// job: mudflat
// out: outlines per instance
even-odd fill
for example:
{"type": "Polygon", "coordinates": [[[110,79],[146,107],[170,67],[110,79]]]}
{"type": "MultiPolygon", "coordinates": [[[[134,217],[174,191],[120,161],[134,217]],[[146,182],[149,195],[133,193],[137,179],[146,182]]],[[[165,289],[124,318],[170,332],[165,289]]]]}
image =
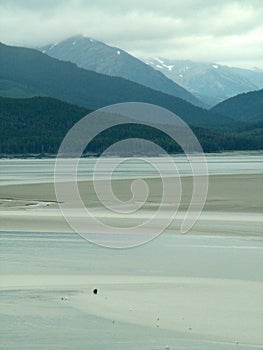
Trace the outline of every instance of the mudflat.
{"type": "MultiPolygon", "coordinates": [[[[225,234],[243,234],[263,235],[262,219],[263,205],[262,191],[263,187],[263,174],[241,174],[239,175],[213,175],[209,177],[209,188],[207,198],[202,215],[190,233],[218,235],[225,234]]],[[[1,230],[19,230],[63,232],[72,231],[61,214],[59,210],[55,192],[54,184],[50,183],[26,184],[0,186],[0,206],[1,230]]],[[[140,214],[140,221],[143,215],[158,208],[162,193],[162,182],[160,178],[145,178],[150,193],[141,211],[133,215],[131,219],[137,221],[140,214]]],[[[86,206],[96,210],[96,215],[104,217],[104,209],[96,194],[92,181],[80,181],[78,185],[82,199],[86,206]]],[[[177,218],[182,218],[189,205],[192,194],[192,176],[181,177],[182,187],[182,195],[177,218]]],[[[113,179],[112,188],[116,197],[124,201],[132,197],[131,187],[133,179],[113,179]]],[[[166,232],[176,232],[179,222],[170,225],[166,232]]],[[[111,217],[120,223],[121,215],[111,217]]],[[[171,177],[167,179],[173,183],[175,179],[171,177]]],[[[168,202],[172,202],[174,198],[168,198],[168,202]]],[[[171,209],[167,205],[167,212],[171,209]]],[[[107,198],[103,198],[107,203],[107,198]]]]}

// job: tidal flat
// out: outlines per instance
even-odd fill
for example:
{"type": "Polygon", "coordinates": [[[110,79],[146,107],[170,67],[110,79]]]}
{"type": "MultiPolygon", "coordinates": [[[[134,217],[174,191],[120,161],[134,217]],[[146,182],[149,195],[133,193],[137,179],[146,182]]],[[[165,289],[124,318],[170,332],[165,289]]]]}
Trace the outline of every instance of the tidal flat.
{"type": "MultiPolygon", "coordinates": [[[[34,160],[19,161],[15,166],[20,165],[26,175],[20,174],[9,178],[5,173],[0,182],[1,258],[1,349],[8,349],[141,349],[237,349],[261,349],[263,342],[262,334],[263,322],[263,242],[262,187],[263,173],[259,171],[260,157],[253,162],[251,157],[238,157],[238,171],[227,172],[227,164],[233,163],[231,156],[218,158],[222,171],[215,171],[210,175],[208,196],[201,218],[186,235],[180,234],[180,225],[191,198],[192,184],[191,175],[181,176],[183,192],[177,216],[164,233],[152,241],[137,248],[125,249],[111,249],[98,246],[88,242],[72,231],[59,211],[52,181],[52,167],[34,160]],[[44,164],[49,175],[38,168],[44,164]],[[40,175],[34,176],[37,168],[40,175]],[[93,294],[94,287],[99,291],[93,294]]],[[[84,203],[92,208],[98,217],[120,226],[125,218],[120,214],[105,217],[103,208],[97,199],[91,179],[82,177],[79,184],[84,203]]],[[[160,200],[161,184],[157,177],[144,175],[150,190],[148,199],[141,211],[134,214],[130,224],[138,223],[157,207],[160,200]]],[[[125,201],[131,195],[130,186],[133,177],[126,173],[113,180],[113,191],[125,201]]],[[[12,168],[12,160],[7,165],[12,168]]],[[[167,214],[171,210],[167,204],[167,214]]]]}

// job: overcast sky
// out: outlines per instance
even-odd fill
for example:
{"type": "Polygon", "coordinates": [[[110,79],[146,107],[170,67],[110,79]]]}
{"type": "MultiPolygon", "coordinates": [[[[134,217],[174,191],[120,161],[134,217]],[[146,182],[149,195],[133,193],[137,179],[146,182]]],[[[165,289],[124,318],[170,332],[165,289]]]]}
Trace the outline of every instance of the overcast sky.
{"type": "Polygon", "coordinates": [[[173,59],[188,59],[202,61],[210,61],[234,66],[263,68],[263,0],[117,0],[0,0],[0,25],[1,41],[7,44],[26,46],[40,45],[55,42],[76,34],[83,34],[105,42],[110,45],[117,46],[139,57],[161,57],[173,59]]]}

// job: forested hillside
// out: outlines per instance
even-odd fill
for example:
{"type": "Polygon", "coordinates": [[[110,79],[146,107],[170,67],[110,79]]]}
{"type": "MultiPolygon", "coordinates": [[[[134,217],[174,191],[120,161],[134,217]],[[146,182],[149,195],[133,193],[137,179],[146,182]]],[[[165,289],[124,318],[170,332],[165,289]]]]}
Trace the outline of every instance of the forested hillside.
{"type": "MultiPolygon", "coordinates": [[[[53,98],[43,97],[36,97],[25,99],[0,98],[0,153],[8,155],[15,154],[26,155],[30,154],[39,155],[55,154],[57,151],[62,140],[71,127],[79,120],[90,112],[90,110],[66,103],[53,98]]],[[[198,138],[205,152],[215,152],[227,150],[250,150],[263,149],[263,127],[262,122],[246,126],[239,123],[236,128],[229,131],[213,131],[207,128],[193,127],[193,130],[198,138]]],[[[137,125],[131,124],[112,128],[98,135],[87,147],[86,152],[93,154],[99,154],[110,145],[119,140],[133,137],[147,139],[152,141],[158,144],[170,153],[180,152],[180,147],[166,135],[157,130],[150,127],[144,127],[137,125]]]]}

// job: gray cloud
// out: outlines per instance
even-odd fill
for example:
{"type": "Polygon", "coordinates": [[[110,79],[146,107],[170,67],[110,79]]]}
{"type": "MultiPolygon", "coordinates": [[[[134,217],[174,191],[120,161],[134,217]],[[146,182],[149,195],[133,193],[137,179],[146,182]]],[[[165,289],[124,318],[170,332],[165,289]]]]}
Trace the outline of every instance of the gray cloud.
{"type": "Polygon", "coordinates": [[[248,67],[257,66],[263,68],[263,2],[259,0],[213,0],[164,0],[160,1],[140,0],[114,0],[110,1],[106,0],[87,1],[83,0],[46,0],[42,2],[31,0],[0,0],[1,20],[0,18],[1,41],[9,44],[30,46],[39,45],[61,40],[75,34],[82,33],[112,45],[120,47],[135,55],[144,57],[157,56],[171,58],[211,61],[228,64],[248,67]]]}

